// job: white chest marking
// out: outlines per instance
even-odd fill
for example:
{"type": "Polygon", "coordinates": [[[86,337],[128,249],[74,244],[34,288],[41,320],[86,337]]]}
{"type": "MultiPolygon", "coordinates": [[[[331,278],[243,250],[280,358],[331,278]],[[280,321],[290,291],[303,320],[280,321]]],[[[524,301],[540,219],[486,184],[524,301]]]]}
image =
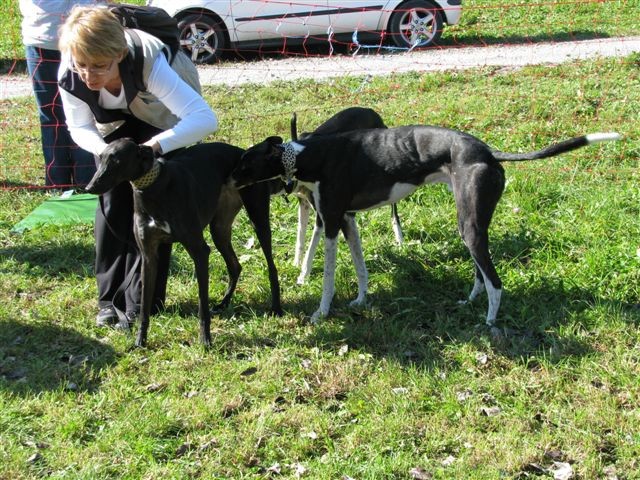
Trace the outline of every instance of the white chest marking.
{"type": "Polygon", "coordinates": [[[305,146],[293,141],[288,143],[290,144],[292,148],[296,155],[300,154],[306,148],[305,146]]]}
{"type": "Polygon", "coordinates": [[[163,231],[168,234],[171,234],[171,230],[169,225],[167,222],[163,221],[156,221],[155,219],[151,218],[148,224],[148,227],[154,229],[159,229],[163,231]]]}

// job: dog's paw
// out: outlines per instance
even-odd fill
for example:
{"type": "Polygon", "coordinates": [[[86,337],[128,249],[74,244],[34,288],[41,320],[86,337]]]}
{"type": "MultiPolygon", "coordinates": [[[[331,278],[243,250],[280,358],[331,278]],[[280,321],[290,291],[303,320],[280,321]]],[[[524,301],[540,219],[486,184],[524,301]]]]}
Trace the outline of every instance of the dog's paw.
{"type": "Polygon", "coordinates": [[[490,327],[491,327],[495,326],[496,320],[495,316],[494,318],[487,318],[485,322],[486,325],[490,327]]]}
{"type": "Polygon", "coordinates": [[[355,299],[349,303],[349,307],[352,308],[363,308],[367,306],[366,298],[357,298],[355,299]]]}
{"type": "Polygon", "coordinates": [[[326,313],[324,312],[320,309],[318,309],[310,318],[310,323],[314,325],[316,325],[320,323],[320,321],[326,317],[326,313]]]}
{"type": "Polygon", "coordinates": [[[297,286],[298,285],[302,285],[306,284],[306,281],[307,277],[301,274],[302,275],[299,275],[296,281],[297,286]]]}

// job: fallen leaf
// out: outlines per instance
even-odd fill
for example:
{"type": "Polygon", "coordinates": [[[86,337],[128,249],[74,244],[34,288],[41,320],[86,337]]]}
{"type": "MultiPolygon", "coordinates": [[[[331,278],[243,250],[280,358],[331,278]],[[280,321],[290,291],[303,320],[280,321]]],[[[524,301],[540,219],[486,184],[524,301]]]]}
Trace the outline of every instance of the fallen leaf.
{"type": "Polygon", "coordinates": [[[404,387],[395,387],[397,388],[393,388],[392,391],[393,393],[399,395],[403,395],[408,393],[408,389],[404,387]]]}
{"type": "Polygon", "coordinates": [[[555,462],[549,467],[549,471],[553,474],[555,480],[568,480],[573,478],[573,472],[572,468],[570,464],[565,462],[555,462]]]}
{"type": "Polygon", "coordinates": [[[538,474],[545,474],[547,473],[547,469],[536,463],[529,463],[524,467],[523,471],[538,474]]]}
{"type": "Polygon", "coordinates": [[[442,466],[446,466],[445,467],[452,465],[455,461],[456,459],[454,456],[450,455],[447,457],[441,462],[442,466]]]}
{"type": "Polygon", "coordinates": [[[412,478],[416,480],[429,480],[433,478],[433,475],[429,472],[420,467],[414,467],[409,472],[412,478]]]}
{"type": "Polygon", "coordinates": [[[552,449],[544,452],[544,456],[549,459],[554,461],[558,461],[558,462],[562,460],[564,456],[563,452],[557,449],[552,449]]]}
{"type": "Polygon", "coordinates": [[[77,366],[82,365],[88,362],[90,357],[87,355],[70,355],[68,359],[68,362],[70,366],[77,366]]]}
{"type": "Polygon", "coordinates": [[[187,453],[191,450],[192,450],[192,446],[189,442],[185,442],[177,448],[175,455],[177,459],[178,458],[181,457],[187,453]]]}
{"type": "Polygon", "coordinates": [[[456,393],[456,397],[459,402],[463,402],[469,399],[473,394],[473,392],[469,389],[467,389],[456,393]]]}
{"type": "Polygon", "coordinates": [[[488,360],[488,358],[487,354],[483,353],[480,353],[476,354],[476,360],[478,364],[483,365],[487,364],[488,360]]]}
{"type": "Polygon", "coordinates": [[[299,463],[292,465],[292,467],[296,476],[296,478],[299,478],[304,475],[307,471],[306,467],[299,463]]]}
{"type": "Polygon", "coordinates": [[[145,387],[145,390],[150,393],[160,391],[166,388],[166,384],[162,383],[151,383],[145,387]]]}
{"type": "Polygon", "coordinates": [[[280,464],[276,462],[271,466],[267,468],[267,472],[271,473],[280,474],[281,472],[281,468],[280,464]]]}
{"type": "Polygon", "coordinates": [[[36,453],[32,455],[27,459],[27,463],[32,464],[34,464],[42,460],[43,458],[41,454],[40,453],[36,453]]]}
{"type": "Polygon", "coordinates": [[[488,393],[484,393],[483,395],[482,393],[482,400],[485,404],[494,405],[497,403],[495,397],[488,393]]]}
{"type": "Polygon", "coordinates": [[[218,445],[219,441],[215,438],[213,438],[199,446],[198,450],[202,452],[206,451],[218,445]]]}
{"type": "Polygon", "coordinates": [[[23,447],[24,446],[40,449],[45,449],[49,448],[49,444],[48,444],[44,442],[37,442],[29,440],[22,442],[23,447]]]}
{"type": "Polygon", "coordinates": [[[618,480],[617,472],[615,467],[614,465],[610,465],[603,468],[603,473],[605,476],[605,480],[618,480]]]}
{"type": "Polygon", "coordinates": [[[73,382],[68,382],[66,386],[66,390],[71,391],[77,391],[78,389],[79,388],[77,383],[73,382]]]}
{"type": "Polygon", "coordinates": [[[501,411],[500,407],[494,406],[492,407],[485,407],[481,408],[481,413],[484,415],[488,417],[493,417],[498,415],[502,412],[501,411]]]}
{"type": "Polygon", "coordinates": [[[224,418],[228,418],[238,413],[244,404],[244,399],[238,398],[228,403],[223,407],[222,416],[224,418]]]}
{"type": "Polygon", "coordinates": [[[254,374],[258,371],[257,367],[250,367],[248,368],[242,372],[241,373],[240,375],[246,377],[246,376],[250,376],[254,374]]]}

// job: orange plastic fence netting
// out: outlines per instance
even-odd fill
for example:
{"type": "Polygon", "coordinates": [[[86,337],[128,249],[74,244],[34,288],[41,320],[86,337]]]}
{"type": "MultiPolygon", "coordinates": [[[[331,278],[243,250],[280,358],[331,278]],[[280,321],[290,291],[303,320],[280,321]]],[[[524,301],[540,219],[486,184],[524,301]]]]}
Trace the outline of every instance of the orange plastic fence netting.
{"type": "MultiPolygon", "coordinates": [[[[221,121],[221,135],[214,138],[245,147],[263,138],[255,138],[252,129],[227,127],[251,123],[274,126],[272,133],[285,136],[292,111],[308,118],[327,118],[344,106],[365,105],[380,111],[389,126],[413,123],[439,124],[470,131],[492,144],[493,136],[523,135],[509,108],[488,124],[485,116],[479,121],[463,90],[451,89],[448,98],[434,98],[430,77],[437,76],[435,82],[447,82],[442,72],[458,72],[479,67],[489,76],[531,65],[559,64],[571,60],[594,59],[597,76],[604,79],[598,87],[598,98],[589,99],[592,104],[591,118],[604,124],[609,117],[600,117],[599,105],[623,101],[617,88],[610,86],[606,79],[611,67],[610,59],[615,56],[622,62],[637,62],[633,54],[640,51],[640,24],[627,21],[632,12],[637,18],[637,4],[632,1],[605,1],[591,0],[522,2],[518,3],[463,1],[458,25],[445,25],[439,43],[422,48],[401,47],[392,37],[397,34],[388,21],[393,11],[377,11],[378,23],[373,22],[371,9],[361,8],[366,2],[348,0],[323,2],[268,0],[230,0],[227,12],[218,12],[220,18],[228,19],[244,8],[242,21],[226,26],[228,38],[251,37],[254,41],[239,48],[228,41],[220,60],[198,66],[202,83],[232,89],[254,84],[278,87],[275,82],[302,79],[330,82],[333,89],[330,97],[297,105],[280,101],[271,103],[259,113],[240,111],[232,105],[213,105],[221,121]],[[409,91],[393,76],[413,71],[420,79],[416,90],[409,91]],[[350,10],[349,21],[352,32],[342,35],[336,33],[345,21],[338,13],[347,6],[350,10]],[[305,14],[294,15],[272,14],[274,6],[284,6],[305,14]],[[328,5],[340,5],[328,16],[308,14],[328,5]],[[465,112],[463,124],[450,125],[451,112],[465,112]],[[387,103],[398,98],[404,98],[403,105],[392,111],[386,108],[387,103]],[[374,80],[379,76],[391,78],[384,88],[374,80]],[[337,82],[332,79],[345,76],[353,77],[353,82],[337,82]],[[421,109],[411,109],[412,102],[428,103],[421,109]],[[425,99],[422,88],[430,93],[425,99]]],[[[5,20],[5,40],[1,42],[0,113],[0,189],[44,188],[46,175],[40,123],[35,103],[31,79],[26,72],[25,51],[21,38],[19,2],[12,2],[5,20]]],[[[490,101],[506,105],[517,103],[528,109],[539,126],[527,133],[533,149],[544,146],[536,137],[548,138],[553,131],[553,92],[545,91],[548,83],[533,79],[524,95],[521,88],[502,90],[490,101]],[[540,101],[548,101],[550,112],[538,112],[540,101]]],[[[591,75],[571,86],[577,96],[590,95],[594,88],[591,75]]],[[[625,175],[635,169],[627,163],[613,168],[608,160],[604,175],[625,175]]],[[[624,149],[638,148],[629,143],[618,155],[627,158],[637,154],[624,149]]],[[[64,124],[58,121],[43,126],[58,131],[64,124]]],[[[543,164],[515,168],[546,169],[543,164]]],[[[70,145],[56,145],[66,152],[70,145]]],[[[573,175],[574,169],[566,167],[567,175],[573,175]]],[[[73,187],[72,182],[56,187],[73,187]]]]}

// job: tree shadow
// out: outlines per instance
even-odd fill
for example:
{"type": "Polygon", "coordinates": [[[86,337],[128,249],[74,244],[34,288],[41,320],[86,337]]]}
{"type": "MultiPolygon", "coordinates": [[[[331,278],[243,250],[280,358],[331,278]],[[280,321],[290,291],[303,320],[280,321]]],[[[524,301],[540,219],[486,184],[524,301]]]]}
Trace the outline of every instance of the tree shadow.
{"type": "Polygon", "coordinates": [[[63,328],[53,324],[33,323],[28,324],[16,319],[0,320],[0,389],[19,395],[27,395],[56,390],[67,390],[81,392],[94,392],[99,388],[101,381],[101,372],[115,363],[119,357],[114,349],[96,339],[88,337],[71,328],[63,328]]]}

